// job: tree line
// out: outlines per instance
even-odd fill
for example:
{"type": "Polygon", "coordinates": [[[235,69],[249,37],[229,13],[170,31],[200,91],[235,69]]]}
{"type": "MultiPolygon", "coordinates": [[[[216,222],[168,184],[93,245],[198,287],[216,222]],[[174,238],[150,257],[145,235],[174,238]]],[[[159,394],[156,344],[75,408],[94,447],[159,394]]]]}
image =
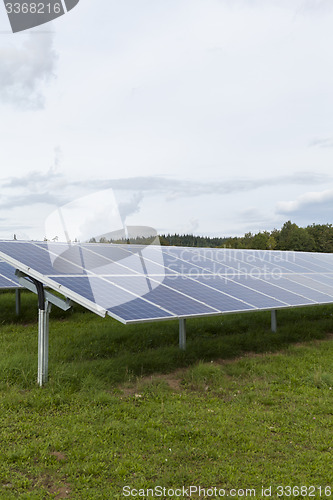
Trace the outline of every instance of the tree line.
{"type": "MultiPolygon", "coordinates": [[[[230,237],[216,237],[196,236],[192,234],[165,234],[159,235],[159,240],[161,245],[168,246],[206,247],[218,248],[221,247],[240,249],[279,250],[322,252],[333,253],[333,228],[332,224],[313,224],[306,227],[300,227],[289,220],[283,224],[282,229],[274,229],[271,231],[260,231],[256,233],[247,232],[244,236],[230,237]]],[[[110,240],[104,237],[99,239],[99,242],[106,243],[111,243],[154,244],[156,236],[146,237],[139,237],[128,240],[123,238],[110,240]]],[[[92,238],[89,242],[96,242],[96,238],[92,238]]]]}
{"type": "Polygon", "coordinates": [[[245,249],[284,250],[304,251],[315,252],[333,252],[333,229],[332,224],[313,224],[306,227],[300,227],[289,220],[283,224],[282,229],[274,229],[271,231],[260,231],[256,233],[247,232],[244,236],[216,238],[188,235],[161,235],[160,240],[162,245],[192,246],[195,247],[221,247],[245,249]]]}

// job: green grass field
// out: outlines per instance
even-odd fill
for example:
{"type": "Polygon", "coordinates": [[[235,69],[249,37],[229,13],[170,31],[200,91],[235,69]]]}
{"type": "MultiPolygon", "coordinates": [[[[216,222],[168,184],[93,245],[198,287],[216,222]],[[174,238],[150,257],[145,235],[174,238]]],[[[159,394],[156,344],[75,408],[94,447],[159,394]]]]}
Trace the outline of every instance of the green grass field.
{"type": "Polygon", "coordinates": [[[102,319],[77,307],[66,313],[53,308],[50,317],[49,384],[42,388],[37,388],[37,299],[30,293],[22,293],[22,314],[15,317],[15,295],[3,292],[0,296],[0,406],[1,431],[0,450],[0,500],[67,498],[75,499],[176,498],[333,498],[333,308],[325,306],[278,311],[278,333],[270,332],[270,312],[251,313],[187,321],[187,351],[178,350],[178,323],[173,321],[126,327],[110,319],[102,319]],[[179,491],[183,486],[207,489],[200,492],[179,491]]]}

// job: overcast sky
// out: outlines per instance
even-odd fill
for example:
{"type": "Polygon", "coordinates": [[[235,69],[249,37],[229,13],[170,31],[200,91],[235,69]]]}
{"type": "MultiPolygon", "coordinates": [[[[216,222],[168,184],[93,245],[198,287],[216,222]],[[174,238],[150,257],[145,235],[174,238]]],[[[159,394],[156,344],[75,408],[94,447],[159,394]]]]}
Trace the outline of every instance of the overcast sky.
{"type": "MultiPolygon", "coordinates": [[[[332,58],[333,36],[333,1],[329,0],[81,0],[73,10],[53,22],[23,33],[12,34],[4,7],[0,5],[0,204],[1,238],[44,238],[46,230],[43,223],[56,208],[84,196],[104,203],[106,197],[95,193],[105,189],[113,190],[122,220],[128,225],[150,225],[161,233],[188,232],[204,235],[228,236],[279,228],[289,218],[300,225],[333,222],[333,71],[332,58]]],[[[100,217],[104,207],[99,207],[95,215],[100,217]]],[[[109,230],[106,216],[104,233],[109,230]]]]}

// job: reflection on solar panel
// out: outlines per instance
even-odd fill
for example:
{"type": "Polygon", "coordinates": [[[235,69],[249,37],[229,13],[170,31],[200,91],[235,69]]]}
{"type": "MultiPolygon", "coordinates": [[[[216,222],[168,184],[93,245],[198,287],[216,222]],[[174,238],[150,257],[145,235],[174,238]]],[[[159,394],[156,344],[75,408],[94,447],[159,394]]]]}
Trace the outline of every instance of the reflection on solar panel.
{"type": "MultiPolygon", "coordinates": [[[[333,303],[333,254],[273,251],[170,247],[150,245],[75,244],[40,242],[0,241],[0,257],[21,272],[20,283],[39,293],[40,312],[44,309],[40,296],[46,301],[60,299],[41,294],[44,285],[62,293],[66,298],[74,301],[102,316],[108,315],[124,323],[132,323],[179,318],[180,330],[180,347],[185,348],[185,318],[247,311],[272,310],[272,330],[276,328],[275,311],[280,308],[333,303]],[[22,281],[22,272],[29,279],[22,281]]],[[[41,360],[39,376],[40,385],[45,381],[47,373],[47,363],[41,360]]],[[[68,302],[62,307],[69,308],[68,302]]]]}
{"type": "Polygon", "coordinates": [[[15,275],[15,269],[10,265],[6,262],[0,260],[0,289],[16,289],[21,288],[21,286],[18,282],[17,278],[15,275]]]}
{"type": "Polygon", "coordinates": [[[18,280],[15,274],[15,269],[10,265],[6,262],[0,260],[0,290],[12,289],[11,290],[15,289],[16,293],[16,314],[19,315],[20,313],[21,305],[20,294],[20,290],[22,287],[18,282],[18,280]]]}
{"type": "Polygon", "coordinates": [[[11,241],[13,242],[0,242],[0,256],[13,266],[73,300],[102,316],[109,315],[124,323],[128,323],[221,314],[226,313],[290,307],[317,304],[333,303],[333,254],[248,250],[210,249],[129,245],[89,244],[68,245],[60,243],[11,241]]]}

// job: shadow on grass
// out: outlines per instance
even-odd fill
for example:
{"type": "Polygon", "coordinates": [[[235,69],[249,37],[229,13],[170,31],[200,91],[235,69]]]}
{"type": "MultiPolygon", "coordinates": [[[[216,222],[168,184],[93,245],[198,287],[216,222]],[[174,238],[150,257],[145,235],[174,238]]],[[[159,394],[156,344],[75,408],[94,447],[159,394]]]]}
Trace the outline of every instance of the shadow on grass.
{"type": "MultiPolygon", "coordinates": [[[[333,328],[332,306],[320,306],[278,311],[278,330],[275,334],[270,331],[270,312],[261,312],[187,320],[187,351],[178,350],[178,321],[171,321],[125,326],[109,318],[103,319],[75,305],[73,310],[66,313],[53,308],[50,318],[49,370],[51,387],[66,387],[76,391],[87,385],[95,384],[100,388],[109,387],[147,375],[172,372],[177,369],[192,366],[201,361],[210,361],[218,359],[233,359],[250,352],[257,353],[276,352],[295,342],[302,342],[325,338],[333,328]]],[[[31,294],[24,294],[22,298],[22,312],[19,317],[15,317],[15,295],[9,293],[1,295],[1,339],[3,356],[0,362],[0,379],[7,384],[17,384],[23,387],[34,387],[36,383],[37,363],[37,308],[36,297],[31,294]]]]}

